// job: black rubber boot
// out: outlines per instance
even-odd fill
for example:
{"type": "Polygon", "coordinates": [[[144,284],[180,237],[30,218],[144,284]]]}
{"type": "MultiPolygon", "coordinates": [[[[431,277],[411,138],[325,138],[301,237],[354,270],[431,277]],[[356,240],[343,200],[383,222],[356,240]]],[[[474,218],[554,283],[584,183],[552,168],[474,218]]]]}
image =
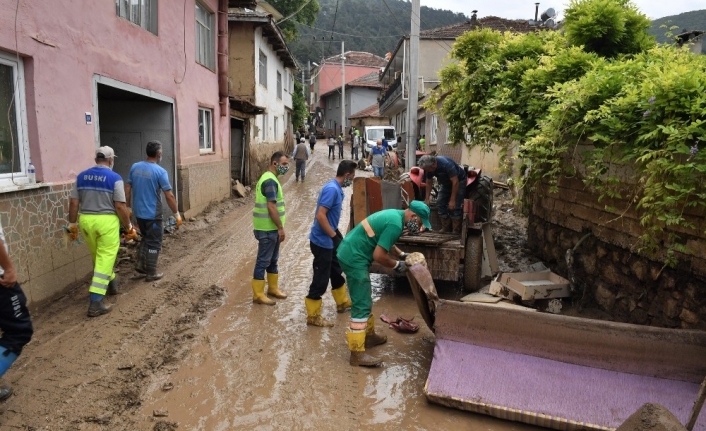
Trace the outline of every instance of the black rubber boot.
{"type": "Polygon", "coordinates": [[[117,275],[116,276],[113,280],[109,281],[107,288],[107,295],[111,296],[118,295],[119,293],[119,287],[117,275]]]}
{"type": "Polygon", "coordinates": [[[109,313],[112,308],[104,303],[103,299],[96,301],[91,301],[89,307],[87,315],[89,317],[96,317],[105,314],[109,313]]]}
{"type": "Polygon", "coordinates": [[[140,244],[137,254],[136,259],[135,271],[141,274],[146,274],[146,247],[144,244],[140,244]]]}
{"type": "Polygon", "coordinates": [[[146,264],[146,270],[147,274],[144,281],[153,281],[161,279],[163,277],[163,273],[157,273],[157,265],[159,254],[159,250],[147,250],[147,255],[145,260],[146,264]]]}

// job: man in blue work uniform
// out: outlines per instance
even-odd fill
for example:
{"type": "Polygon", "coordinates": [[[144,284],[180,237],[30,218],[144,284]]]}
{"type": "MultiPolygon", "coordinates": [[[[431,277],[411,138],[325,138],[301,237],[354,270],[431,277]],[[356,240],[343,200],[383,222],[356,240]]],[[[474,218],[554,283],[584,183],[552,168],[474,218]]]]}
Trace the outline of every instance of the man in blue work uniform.
{"type": "Polygon", "coordinates": [[[460,233],[462,223],[463,209],[463,202],[466,189],[467,175],[465,169],[448,157],[443,156],[423,155],[418,162],[418,166],[424,170],[424,175],[423,180],[427,183],[425,203],[429,205],[432,187],[431,186],[432,178],[436,177],[438,182],[442,187],[437,198],[437,207],[442,227],[441,232],[448,232],[460,233]]]}
{"type": "Polygon", "coordinates": [[[90,251],[94,264],[94,271],[89,291],[91,297],[87,317],[96,317],[107,313],[112,309],[103,302],[105,294],[113,295],[118,293],[116,274],[113,270],[120,244],[120,225],[126,230],[126,238],[136,238],[136,234],[130,221],[126,203],[123,181],[119,174],[112,171],[115,155],[112,147],[104,146],[96,149],[95,166],[78,174],[74,188],[71,193],[69,205],[69,236],[71,240],[76,240],[80,231],[90,251]]]}
{"type": "Polygon", "coordinates": [[[138,251],[135,269],[140,275],[144,274],[146,282],[163,278],[163,273],[157,273],[157,265],[163,237],[162,203],[161,194],[163,193],[169,207],[175,215],[177,228],[182,225],[182,219],[178,211],[177,203],[165,169],[158,165],[162,158],[162,145],[160,141],[149,141],[146,147],[147,160],[136,163],[131,167],[126,186],[127,204],[131,206],[138,223],[139,228],[143,238],[138,251]]]}
{"type": "Polygon", "coordinates": [[[326,290],[330,280],[332,288],[331,292],[334,298],[339,313],[343,313],[352,305],[349,299],[342,270],[336,256],[336,251],[343,238],[338,228],[344,196],[343,188],[351,186],[357,167],[357,163],[350,160],[345,160],[340,162],[337,170],[336,177],[325,184],[319,195],[314,220],[309,237],[310,243],[310,249],[314,257],[313,264],[313,277],[305,302],[307,313],[307,324],[313,326],[332,327],[333,323],[323,318],[321,314],[322,297],[326,290]]]}

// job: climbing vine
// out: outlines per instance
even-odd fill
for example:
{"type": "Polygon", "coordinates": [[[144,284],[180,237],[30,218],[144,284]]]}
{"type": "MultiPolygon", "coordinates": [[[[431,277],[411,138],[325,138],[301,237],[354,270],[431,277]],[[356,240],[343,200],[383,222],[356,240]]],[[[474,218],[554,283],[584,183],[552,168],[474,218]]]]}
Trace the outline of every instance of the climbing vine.
{"type": "MultiPolygon", "coordinates": [[[[449,141],[490,150],[492,144],[507,150],[512,146],[524,166],[515,183],[527,192],[522,195],[529,200],[539,183],[548,183],[555,191],[560,177],[580,175],[585,184],[597,193],[601,201],[615,198],[627,201],[637,209],[644,232],[636,248],[649,255],[667,246],[667,263],[676,264],[676,252],[686,251],[678,232],[693,230],[706,232],[706,224],[697,225],[684,213],[689,209],[703,212],[706,208],[706,58],[672,45],[656,46],[646,34],[645,19],[627,0],[573,0],[566,14],[566,32],[544,31],[525,34],[502,33],[486,30],[468,32],[457,39],[451,55],[458,61],[442,69],[440,85],[424,106],[434,110],[441,101],[441,111],[449,126],[449,141]],[[610,3],[614,12],[625,11],[622,37],[611,39],[611,50],[596,41],[606,37],[602,29],[591,25],[590,19],[601,19],[597,11],[610,3]],[[620,41],[632,37],[624,52],[619,52],[620,41]],[[580,26],[569,18],[580,20],[580,26]],[[597,32],[592,40],[590,30],[597,32]]],[[[614,19],[609,25],[621,27],[614,19]]]]}

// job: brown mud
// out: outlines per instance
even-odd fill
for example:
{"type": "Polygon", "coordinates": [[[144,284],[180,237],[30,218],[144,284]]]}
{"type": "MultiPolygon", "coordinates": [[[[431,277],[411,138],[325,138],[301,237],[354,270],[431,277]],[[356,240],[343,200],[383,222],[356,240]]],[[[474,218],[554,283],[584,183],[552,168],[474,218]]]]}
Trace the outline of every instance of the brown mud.
{"type": "MultiPolygon", "coordinates": [[[[109,315],[87,319],[88,279],[67,288],[62,295],[32,307],[36,335],[2,381],[12,385],[16,394],[0,406],[0,430],[137,430],[327,429],[348,430],[539,430],[533,427],[429,404],[422,393],[434,348],[434,335],[424,324],[416,334],[398,334],[377,318],[378,331],[388,335],[389,343],[369,350],[386,361],[381,369],[352,368],[348,363],[348,351],[344,336],[349,314],[337,314],[330,294],[324,297],[323,315],[337,324],[332,328],[307,327],[303,301],[312,274],[308,235],[319,190],[335,173],[337,162],[326,160],[326,146],[319,142],[304,183],[294,181],[292,173],[283,178],[287,206],[287,240],[282,244],[280,261],[281,287],[290,296],[273,307],[252,304],[250,284],[257,244],[253,237],[251,220],[252,198],[230,199],[212,206],[208,211],[166,237],[159,267],[166,277],[153,283],[132,279],[132,262],[125,258],[118,267],[122,294],[107,299],[115,307],[109,315]]],[[[502,271],[518,270],[534,261],[526,255],[524,221],[510,210],[499,215],[495,231],[502,271]]],[[[374,313],[422,320],[406,281],[373,275],[374,313]]],[[[438,286],[441,296],[448,299],[464,295],[457,284],[438,286]]],[[[347,199],[342,220],[348,220],[347,199]]],[[[496,199],[496,205],[503,209],[502,197],[496,199]]]]}

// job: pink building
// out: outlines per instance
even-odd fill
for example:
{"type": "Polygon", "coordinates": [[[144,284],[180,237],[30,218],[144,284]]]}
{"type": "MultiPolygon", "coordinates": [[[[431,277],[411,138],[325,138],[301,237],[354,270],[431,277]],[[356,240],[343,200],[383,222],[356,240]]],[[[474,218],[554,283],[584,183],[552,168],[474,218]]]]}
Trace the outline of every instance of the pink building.
{"type": "Polygon", "coordinates": [[[227,56],[218,57],[217,52],[227,53],[227,12],[228,0],[188,0],[181,2],[150,0],[124,0],[104,1],[74,0],[30,1],[0,0],[0,120],[0,218],[9,242],[10,253],[18,269],[19,278],[31,302],[44,299],[91,271],[91,260],[85,245],[66,244],[62,229],[67,223],[68,197],[77,173],[93,165],[94,149],[104,144],[113,147],[119,157],[114,169],[125,178],[132,163],[144,159],[146,142],[158,138],[164,145],[163,167],[168,170],[181,210],[188,216],[202,211],[210,202],[230,195],[230,123],[227,94],[227,56]],[[30,160],[36,169],[36,183],[32,183],[28,171],[30,160]]]}
{"type": "MultiPolygon", "coordinates": [[[[324,108],[321,101],[321,96],[337,88],[341,88],[341,75],[342,71],[341,56],[337,55],[325,59],[323,63],[312,70],[311,74],[313,78],[312,83],[312,103],[314,107],[324,108]]],[[[347,51],[345,54],[345,83],[348,83],[371,73],[381,71],[388,63],[383,58],[371,53],[354,51],[347,51]]]]}

